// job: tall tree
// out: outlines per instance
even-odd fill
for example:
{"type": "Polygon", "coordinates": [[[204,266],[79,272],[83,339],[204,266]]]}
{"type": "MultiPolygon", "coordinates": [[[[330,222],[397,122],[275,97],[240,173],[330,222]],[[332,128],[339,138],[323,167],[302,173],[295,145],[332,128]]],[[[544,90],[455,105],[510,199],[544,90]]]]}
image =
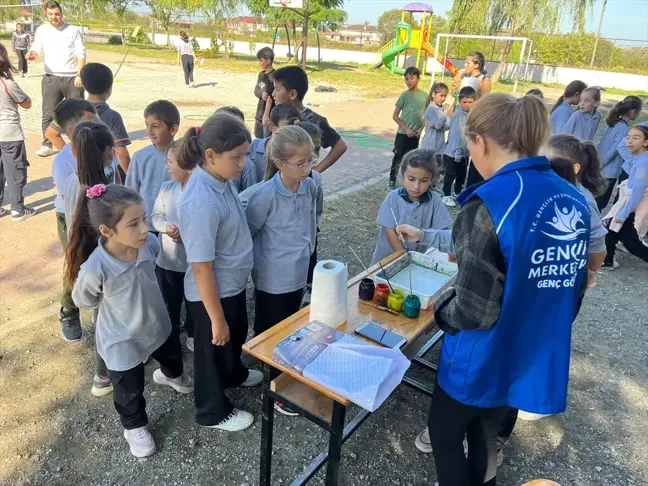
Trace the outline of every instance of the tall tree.
{"type": "MultiPolygon", "coordinates": [[[[575,26],[584,25],[584,20],[592,0],[572,0],[568,2],[561,0],[455,0],[452,9],[449,13],[450,32],[458,32],[476,34],[519,36],[529,36],[537,32],[544,32],[551,33],[557,30],[561,19],[565,17],[569,18],[575,26]]],[[[511,52],[513,41],[506,41],[501,52],[500,63],[491,79],[495,84],[499,79],[511,52]]]]}
{"type": "Polygon", "coordinates": [[[302,9],[282,9],[274,7],[269,7],[267,0],[246,0],[246,4],[250,11],[256,15],[264,16],[275,22],[278,20],[292,23],[293,27],[293,33],[296,34],[296,25],[301,25],[301,40],[300,45],[302,49],[302,67],[306,69],[308,40],[308,34],[311,26],[318,24],[318,20],[324,17],[342,19],[346,20],[346,14],[342,9],[345,0],[304,0],[302,9]]]}
{"type": "Polygon", "coordinates": [[[199,0],[146,0],[146,4],[151,10],[153,18],[158,22],[165,32],[167,37],[167,45],[170,45],[170,30],[172,25],[183,15],[193,14],[199,8],[199,0]]]}
{"type": "Polygon", "coordinates": [[[91,0],[91,7],[93,11],[99,14],[107,8],[111,10],[117,17],[120,24],[120,27],[122,43],[126,43],[126,28],[125,15],[129,8],[136,5],[139,2],[136,0],[91,0]]]}

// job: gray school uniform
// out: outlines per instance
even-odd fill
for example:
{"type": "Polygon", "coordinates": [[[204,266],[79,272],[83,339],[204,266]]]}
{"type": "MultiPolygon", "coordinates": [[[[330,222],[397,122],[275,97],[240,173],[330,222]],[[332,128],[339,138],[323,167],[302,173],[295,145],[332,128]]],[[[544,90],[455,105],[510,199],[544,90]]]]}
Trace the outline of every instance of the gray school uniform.
{"type": "Polygon", "coordinates": [[[616,179],[620,174],[624,160],[617,147],[622,140],[625,144],[625,138],[629,130],[628,124],[623,121],[619,121],[612,127],[607,127],[602,135],[598,145],[602,166],[602,175],[607,179],[616,179]]]}
{"type": "Polygon", "coordinates": [[[102,241],[82,266],[72,292],[72,298],[78,307],[84,309],[97,309],[96,326],[96,344],[98,353],[105,360],[108,370],[119,371],[130,370],[141,363],[166,341],[171,331],[171,324],[167,310],[157,282],[154,265],[154,261],[159,250],[159,243],[153,235],[149,235],[143,248],[139,249],[136,262],[123,262],[113,257],[105,250],[102,241]]]}
{"type": "Polygon", "coordinates": [[[426,131],[419,148],[431,150],[437,155],[442,155],[446,146],[445,137],[445,131],[449,130],[450,126],[451,118],[443,111],[443,107],[431,102],[425,112],[425,121],[426,131]]]}
{"type": "Polygon", "coordinates": [[[255,168],[256,182],[260,182],[264,181],[266,167],[265,150],[265,146],[269,138],[261,139],[263,138],[257,138],[251,141],[248,154],[246,157],[246,166],[249,159],[252,162],[255,168]]]}
{"type": "Polygon", "coordinates": [[[605,238],[607,231],[602,222],[602,218],[595,199],[589,190],[584,187],[579,183],[577,186],[581,193],[585,196],[590,212],[590,240],[589,253],[600,253],[606,250],[605,238]]]}
{"type": "Polygon", "coordinates": [[[241,173],[238,178],[232,181],[238,192],[239,193],[250,187],[258,182],[256,175],[256,168],[254,163],[247,155],[245,158],[245,168],[241,173]]]}
{"type": "Polygon", "coordinates": [[[238,197],[236,190],[230,181],[222,182],[200,167],[196,167],[180,198],[178,214],[180,231],[184,242],[188,265],[184,283],[186,299],[192,302],[201,301],[191,263],[210,262],[217,282],[220,298],[235,296],[244,290],[253,265],[253,253],[252,240],[246,222],[245,213],[238,197]]]}
{"type": "MultiPolygon", "coordinates": [[[[170,180],[170,176],[166,169],[166,165],[167,155],[166,151],[159,150],[154,145],[150,145],[134,153],[128,169],[125,182],[125,186],[137,191],[143,199],[147,218],[151,216],[156,198],[163,183],[170,180]]],[[[152,230],[152,226],[149,218],[149,226],[152,230]]]]}
{"type": "Polygon", "coordinates": [[[310,257],[315,248],[316,228],[316,209],[317,185],[310,177],[301,182],[296,193],[287,189],[281,180],[279,172],[273,178],[266,182],[250,197],[246,210],[247,221],[254,244],[254,265],[252,276],[256,288],[264,292],[275,294],[282,294],[295,291],[306,286],[310,257]]]}
{"type": "MultiPolygon", "coordinates": [[[[617,148],[618,152],[624,160],[622,167],[623,170],[629,175],[631,171],[633,162],[635,155],[628,150],[625,139],[619,143],[617,148]]],[[[648,121],[647,121],[640,124],[641,126],[648,127],[648,121]]]]}
{"type": "Polygon", "coordinates": [[[187,270],[187,260],[184,243],[175,243],[166,233],[168,224],[172,224],[178,226],[178,209],[179,201],[183,191],[181,182],[172,180],[164,182],[156,199],[152,215],[150,221],[155,231],[159,232],[158,238],[161,249],[157,257],[156,264],[163,269],[183,273],[187,270]]]}
{"type": "Polygon", "coordinates": [[[563,101],[551,114],[550,117],[551,134],[564,133],[563,128],[568,121],[571,116],[574,112],[574,110],[569,103],[563,101]]]}
{"type": "Polygon", "coordinates": [[[467,158],[469,154],[465,137],[464,132],[467,119],[468,113],[459,107],[455,110],[450,123],[448,141],[443,154],[454,159],[463,158],[463,159],[467,158]]]}
{"type": "Polygon", "coordinates": [[[572,114],[570,118],[563,128],[561,132],[571,134],[580,140],[581,142],[593,140],[599,125],[602,117],[601,113],[597,111],[591,114],[588,114],[580,110],[578,110],[572,114]]]}
{"type": "MultiPolygon", "coordinates": [[[[392,208],[399,224],[407,224],[417,228],[443,230],[451,226],[453,222],[440,196],[429,189],[417,202],[411,202],[404,188],[399,188],[388,193],[378,212],[377,222],[380,227],[377,244],[372,259],[372,265],[395,252],[386,238],[385,228],[396,229],[396,223],[392,214],[392,208]]],[[[408,250],[425,251],[426,244],[408,243],[408,250]]],[[[438,247],[441,251],[445,249],[438,247]]]]}
{"type": "Polygon", "coordinates": [[[257,192],[264,183],[263,180],[262,182],[258,182],[252,186],[248,187],[248,188],[238,194],[240,200],[242,205],[243,209],[246,210],[248,202],[250,198],[253,194],[257,192]]]}

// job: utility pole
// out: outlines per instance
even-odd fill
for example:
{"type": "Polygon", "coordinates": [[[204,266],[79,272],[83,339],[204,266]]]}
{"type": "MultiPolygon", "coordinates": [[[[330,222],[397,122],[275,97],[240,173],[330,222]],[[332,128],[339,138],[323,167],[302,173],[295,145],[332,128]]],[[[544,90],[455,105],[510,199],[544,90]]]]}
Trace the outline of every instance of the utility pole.
{"type": "Polygon", "coordinates": [[[597,33],[591,60],[590,63],[590,67],[594,66],[595,57],[597,50],[598,45],[601,34],[602,27],[606,6],[608,0],[603,0],[601,15],[599,21],[597,33]]]}

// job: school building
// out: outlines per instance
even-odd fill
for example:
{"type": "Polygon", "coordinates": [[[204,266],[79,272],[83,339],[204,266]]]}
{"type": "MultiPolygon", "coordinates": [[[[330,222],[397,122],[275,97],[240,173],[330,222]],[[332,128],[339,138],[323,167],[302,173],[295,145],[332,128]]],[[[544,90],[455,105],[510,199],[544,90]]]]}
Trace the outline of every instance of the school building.
{"type": "Polygon", "coordinates": [[[380,45],[381,41],[378,32],[377,26],[366,24],[358,24],[341,26],[337,31],[326,32],[323,34],[326,39],[332,41],[350,43],[358,45],[380,45]]]}

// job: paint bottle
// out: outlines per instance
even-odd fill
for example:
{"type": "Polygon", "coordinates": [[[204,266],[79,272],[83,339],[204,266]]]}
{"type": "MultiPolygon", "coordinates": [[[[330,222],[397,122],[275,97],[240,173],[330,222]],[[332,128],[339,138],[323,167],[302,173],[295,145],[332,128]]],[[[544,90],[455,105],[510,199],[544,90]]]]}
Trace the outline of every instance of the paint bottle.
{"type": "Polygon", "coordinates": [[[403,290],[395,290],[389,294],[388,301],[388,307],[398,312],[403,311],[404,302],[405,298],[403,290]]]}
{"type": "Polygon", "coordinates": [[[408,295],[404,303],[403,312],[407,317],[414,318],[418,318],[420,314],[421,306],[421,302],[418,296],[414,295],[408,295]]]}
{"type": "Polygon", "coordinates": [[[373,298],[375,304],[383,306],[387,306],[388,299],[389,295],[389,285],[382,283],[378,283],[376,286],[373,298]]]}
{"type": "Polygon", "coordinates": [[[374,281],[370,278],[363,278],[359,285],[359,298],[366,301],[370,301],[374,298],[375,285],[374,281]]]}

